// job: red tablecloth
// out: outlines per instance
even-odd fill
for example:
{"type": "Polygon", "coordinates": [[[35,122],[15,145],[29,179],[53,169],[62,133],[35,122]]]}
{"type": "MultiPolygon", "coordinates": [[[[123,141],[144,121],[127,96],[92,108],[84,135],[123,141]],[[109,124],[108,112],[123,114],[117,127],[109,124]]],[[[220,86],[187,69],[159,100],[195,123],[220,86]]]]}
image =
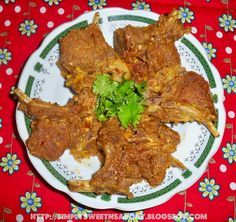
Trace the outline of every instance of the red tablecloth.
{"type": "MultiPolygon", "coordinates": [[[[235,142],[236,85],[236,57],[236,11],[236,0],[190,0],[186,1],[174,0],[151,0],[143,1],[127,0],[123,1],[101,0],[73,0],[69,1],[63,0],[0,0],[0,7],[0,130],[0,179],[1,183],[0,196],[0,221],[36,221],[35,213],[45,214],[44,221],[51,221],[45,217],[54,215],[53,221],[59,221],[59,218],[55,220],[55,213],[60,216],[73,214],[84,219],[90,215],[97,215],[97,221],[150,221],[146,217],[156,217],[152,221],[162,221],[166,220],[173,221],[170,214],[176,214],[175,220],[179,221],[185,217],[187,221],[230,221],[236,221],[236,192],[236,146],[235,142]],[[195,184],[184,192],[178,194],[162,205],[145,210],[126,214],[112,210],[105,210],[85,209],[72,201],[69,197],[49,186],[37,173],[29,161],[23,144],[17,135],[14,114],[16,105],[9,95],[11,88],[16,84],[26,60],[37,49],[45,35],[61,24],[74,18],[86,11],[105,7],[122,7],[128,9],[150,10],[161,14],[169,11],[174,7],[180,10],[180,18],[183,23],[188,24],[192,27],[192,32],[208,51],[209,58],[219,71],[224,85],[225,104],[227,119],[227,123],[223,140],[218,151],[210,161],[208,169],[195,184]],[[210,193],[204,192],[204,187],[209,181],[211,185],[215,185],[210,193]],[[25,30],[28,20],[34,20],[34,25],[30,31],[25,30]],[[104,214],[112,215],[116,214],[121,215],[122,219],[106,218],[104,214]],[[34,200],[33,205],[29,200],[34,200]]],[[[68,218],[61,221],[76,221],[68,218]]]]}

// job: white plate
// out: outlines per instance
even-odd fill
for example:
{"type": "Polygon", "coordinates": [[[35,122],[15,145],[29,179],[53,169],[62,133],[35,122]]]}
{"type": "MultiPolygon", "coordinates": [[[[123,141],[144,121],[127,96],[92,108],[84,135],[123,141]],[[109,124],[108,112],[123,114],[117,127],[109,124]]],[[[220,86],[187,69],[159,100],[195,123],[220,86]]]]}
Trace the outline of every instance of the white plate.
{"type": "MultiPolygon", "coordinates": [[[[165,202],[175,194],[186,189],[196,182],[200,176],[204,173],[209,160],[217,150],[220,144],[223,135],[225,123],[225,112],[223,104],[223,90],[219,73],[213,65],[208,61],[206,53],[200,42],[189,33],[176,43],[177,48],[181,57],[182,65],[189,70],[193,70],[199,73],[209,82],[212,94],[216,100],[215,107],[218,112],[218,116],[217,127],[220,134],[219,138],[213,138],[205,126],[193,123],[180,124],[173,129],[178,131],[181,136],[181,141],[174,155],[187,166],[188,170],[184,172],[176,168],[171,168],[167,170],[166,178],[160,186],[151,189],[148,184],[144,182],[132,186],[131,189],[135,197],[130,200],[123,196],[117,195],[97,195],[93,193],[76,193],[68,190],[66,183],[69,179],[89,179],[94,172],[99,169],[100,165],[96,157],[78,164],[67,150],[59,160],[50,162],[41,160],[33,156],[28,152],[29,159],[40,174],[52,187],[66,193],[76,201],[87,206],[100,209],[113,208],[124,210],[136,210],[148,208],[165,202]]],[[[59,50],[58,39],[66,34],[71,29],[84,27],[92,22],[95,11],[83,14],[73,21],[63,24],[51,32],[44,40],[39,49],[35,51],[26,64],[20,78],[18,87],[24,91],[31,97],[37,97],[47,101],[56,102],[60,104],[65,104],[72,95],[70,91],[64,87],[64,81],[56,64],[59,56],[59,50]]],[[[158,19],[159,15],[152,12],[140,11],[130,11],[119,8],[108,8],[99,11],[101,18],[101,22],[100,26],[107,42],[113,46],[113,31],[119,27],[123,27],[129,24],[136,26],[145,26],[153,22],[158,19]]],[[[24,143],[29,136],[29,121],[22,112],[17,110],[16,114],[17,128],[24,143]]]]}

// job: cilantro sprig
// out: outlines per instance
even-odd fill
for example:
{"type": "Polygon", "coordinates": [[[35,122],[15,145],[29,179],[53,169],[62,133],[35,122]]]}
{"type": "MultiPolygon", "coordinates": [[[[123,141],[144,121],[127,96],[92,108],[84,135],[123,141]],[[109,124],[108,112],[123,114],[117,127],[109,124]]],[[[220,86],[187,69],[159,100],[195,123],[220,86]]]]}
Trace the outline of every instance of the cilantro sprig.
{"type": "Polygon", "coordinates": [[[117,116],[120,121],[122,126],[126,129],[130,123],[134,127],[136,127],[140,120],[141,114],[144,110],[143,101],[144,103],[144,98],[143,94],[146,87],[146,83],[144,82],[140,83],[136,83],[132,80],[126,80],[121,83],[116,81],[112,80],[108,74],[104,74],[100,75],[97,75],[95,81],[93,85],[93,92],[97,95],[97,99],[96,114],[99,121],[104,121],[112,117],[117,116]]]}

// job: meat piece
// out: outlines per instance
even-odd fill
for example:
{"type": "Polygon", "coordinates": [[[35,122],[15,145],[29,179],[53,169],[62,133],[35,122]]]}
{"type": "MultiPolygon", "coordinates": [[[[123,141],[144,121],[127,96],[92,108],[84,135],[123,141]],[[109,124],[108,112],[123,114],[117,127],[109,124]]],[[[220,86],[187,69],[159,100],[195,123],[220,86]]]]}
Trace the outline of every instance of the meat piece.
{"type": "Polygon", "coordinates": [[[114,34],[114,45],[115,49],[119,54],[125,61],[129,67],[131,71],[132,77],[135,81],[148,81],[154,77],[157,72],[160,74],[166,74],[163,72],[158,72],[166,67],[175,67],[176,65],[180,65],[180,60],[179,55],[175,46],[175,41],[177,40],[185,34],[190,32],[189,28],[185,29],[177,17],[177,11],[175,10],[168,15],[161,15],[159,21],[146,27],[134,27],[129,25],[124,28],[117,29],[114,34]]]}
{"type": "Polygon", "coordinates": [[[75,154],[75,158],[79,159],[84,157],[88,158],[92,155],[97,155],[101,157],[101,153],[97,149],[96,140],[97,132],[101,125],[96,119],[93,109],[94,109],[95,104],[94,97],[89,96],[89,90],[87,97],[86,94],[81,94],[73,97],[66,105],[62,106],[45,102],[38,99],[31,99],[18,89],[16,89],[15,93],[18,97],[20,101],[19,109],[32,119],[31,127],[32,129],[32,133],[26,142],[28,148],[31,154],[42,159],[51,160],[57,160],[67,148],[71,149],[72,154],[75,154]],[[89,104],[94,104],[93,106],[88,107],[89,104]]]}
{"type": "Polygon", "coordinates": [[[196,73],[192,72],[186,72],[171,80],[163,89],[161,96],[157,95],[154,97],[148,99],[147,103],[148,107],[146,112],[159,118],[164,122],[173,122],[175,123],[193,121],[197,121],[207,126],[208,128],[215,137],[220,135],[214,125],[217,118],[217,116],[211,96],[208,83],[201,76],[196,73]]]}
{"type": "Polygon", "coordinates": [[[88,77],[95,77],[96,74],[100,74],[105,73],[111,74],[113,79],[120,81],[124,78],[126,79],[130,77],[130,72],[126,64],[122,60],[116,52],[107,44],[99,27],[97,24],[92,24],[82,29],[76,29],[72,30],[64,37],[60,41],[60,57],[58,63],[62,71],[62,75],[66,78],[66,85],[72,88],[75,92],[79,92],[84,86],[84,80],[88,77]]]}
{"type": "Polygon", "coordinates": [[[126,195],[129,197],[133,197],[128,188],[133,184],[141,181],[144,179],[148,181],[151,186],[156,186],[162,182],[165,176],[167,168],[176,164],[180,167],[184,168],[184,166],[173,158],[172,158],[171,153],[175,151],[180,139],[178,134],[166,126],[161,124],[159,120],[148,116],[143,116],[142,121],[136,130],[130,129],[132,128],[125,129],[121,127],[117,119],[113,118],[104,123],[99,131],[98,138],[98,143],[103,150],[106,157],[104,166],[94,175],[90,181],[77,181],[73,180],[69,182],[69,187],[72,191],[85,192],[108,193],[112,194],[117,193],[126,195]]]}
{"type": "Polygon", "coordinates": [[[185,29],[178,19],[176,10],[174,10],[168,15],[160,16],[160,20],[156,23],[145,27],[136,27],[128,26],[122,29],[116,30],[114,36],[114,44],[117,51],[126,62],[130,68],[132,76],[131,78],[137,81],[147,81],[147,85],[146,98],[148,99],[146,112],[159,118],[164,122],[177,122],[197,121],[206,125],[214,136],[218,136],[219,134],[214,126],[214,121],[216,121],[216,114],[210,93],[209,86],[205,80],[199,75],[193,72],[187,73],[185,69],[181,67],[179,55],[175,46],[175,41],[191,30],[189,28],[185,29]]]}
{"type": "Polygon", "coordinates": [[[185,68],[181,67],[181,65],[179,64],[174,66],[168,67],[166,67],[156,72],[153,76],[149,78],[148,82],[147,89],[146,93],[152,93],[160,95],[162,93],[163,89],[166,85],[169,85],[169,82],[176,77],[180,75],[182,74],[180,73],[186,72],[185,68]]]}

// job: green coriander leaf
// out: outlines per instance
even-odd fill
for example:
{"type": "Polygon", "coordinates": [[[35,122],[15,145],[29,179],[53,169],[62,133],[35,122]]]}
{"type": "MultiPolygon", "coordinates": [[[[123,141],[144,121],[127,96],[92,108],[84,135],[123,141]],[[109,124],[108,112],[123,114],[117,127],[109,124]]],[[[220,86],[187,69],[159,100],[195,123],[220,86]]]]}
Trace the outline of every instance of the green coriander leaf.
{"type": "Polygon", "coordinates": [[[134,81],[133,81],[128,80],[124,81],[124,83],[118,87],[117,92],[119,94],[122,96],[129,95],[131,93],[133,93],[134,89],[134,81]]]}
{"type": "Polygon", "coordinates": [[[103,114],[101,114],[97,116],[98,120],[102,122],[107,120],[107,117],[103,114]]]}
{"type": "Polygon", "coordinates": [[[143,111],[143,93],[147,84],[144,82],[138,84],[131,80],[126,80],[122,83],[119,83],[110,79],[110,75],[106,74],[97,75],[95,81],[93,85],[93,92],[97,95],[97,99],[96,114],[99,121],[105,121],[109,118],[116,116],[118,117],[120,121],[122,126],[126,128],[130,123],[134,127],[136,127],[140,120],[141,114],[143,111]]]}
{"type": "Polygon", "coordinates": [[[93,85],[93,91],[94,93],[99,95],[106,96],[113,92],[118,87],[119,83],[111,80],[109,75],[108,74],[104,74],[102,75],[98,75],[97,74],[96,79],[93,85]]]}
{"type": "Polygon", "coordinates": [[[142,103],[137,100],[137,96],[135,95],[131,97],[130,100],[127,101],[127,103],[119,108],[118,117],[120,121],[122,126],[125,128],[127,128],[129,124],[130,122],[134,128],[135,127],[136,127],[140,119],[141,113],[142,113],[144,108],[143,107],[142,103]]]}

